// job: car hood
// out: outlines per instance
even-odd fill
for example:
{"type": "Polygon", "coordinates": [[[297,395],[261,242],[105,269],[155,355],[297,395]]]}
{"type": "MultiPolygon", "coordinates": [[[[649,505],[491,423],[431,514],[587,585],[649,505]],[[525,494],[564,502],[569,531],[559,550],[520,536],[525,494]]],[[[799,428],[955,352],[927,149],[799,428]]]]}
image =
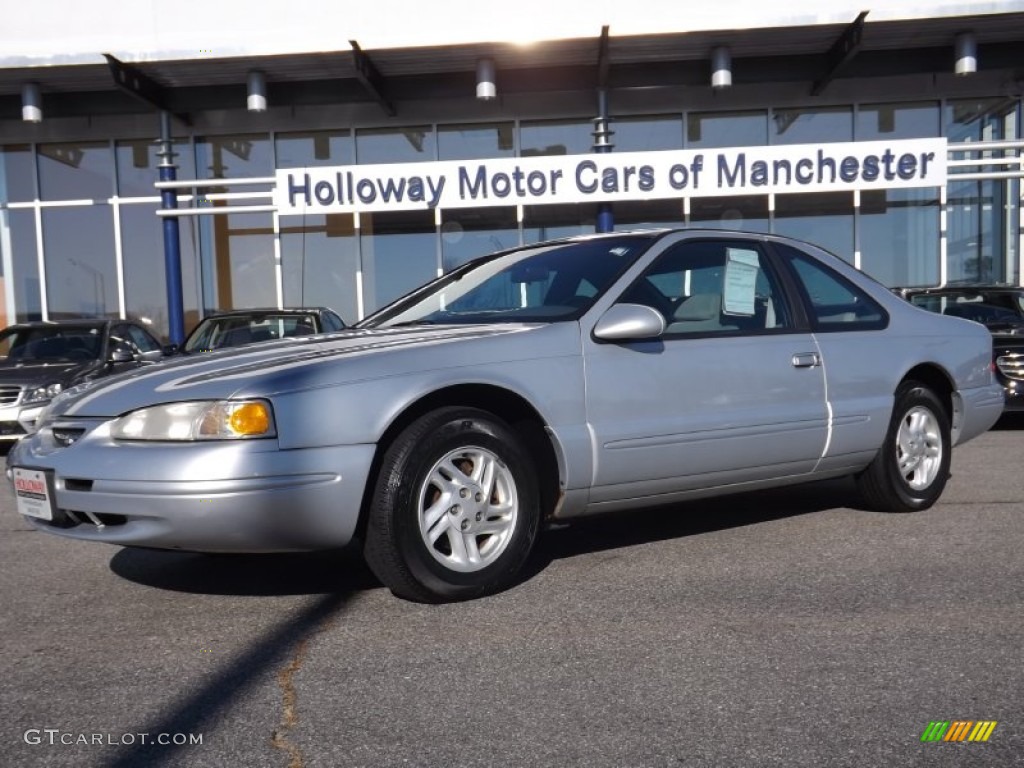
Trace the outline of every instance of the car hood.
{"type": "Polygon", "coordinates": [[[344,330],[327,336],[292,338],[177,358],[79,386],[53,400],[50,412],[51,417],[115,417],[136,409],[165,402],[274,396],[293,392],[462,365],[476,367],[516,360],[580,353],[579,325],[573,321],[550,324],[503,324],[344,330]]]}
{"type": "Polygon", "coordinates": [[[25,363],[5,359],[0,362],[0,385],[42,386],[57,383],[66,385],[85,374],[101,366],[98,361],[63,363],[25,363]]]}

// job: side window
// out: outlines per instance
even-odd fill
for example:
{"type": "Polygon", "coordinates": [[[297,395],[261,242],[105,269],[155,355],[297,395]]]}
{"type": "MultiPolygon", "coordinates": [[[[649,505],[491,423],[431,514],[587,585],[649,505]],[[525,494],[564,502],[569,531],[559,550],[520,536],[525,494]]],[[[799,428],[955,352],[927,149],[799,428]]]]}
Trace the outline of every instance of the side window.
{"type": "Polygon", "coordinates": [[[157,351],[161,348],[144,330],[135,326],[128,326],[128,332],[129,336],[142,353],[157,351]]]}
{"type": "Polygon", "coordinates": [[[881,329],[888,325],[888,315],[869,295],[837,273],[795,248],[777,243],[776,248],[786,257],[793,268],[805,296],[813,331],[844,331],[881,329]]]}
{"type": "Polygon", "coordinates": [[[689,240],[672,247],[660,256],[645,273],[620,296],[619,302],[642,304],[654,308],[665,317],[666,335],[718,333],[753,333],[790,328],[791,321],[775,275],[771,272],[764,254],[756,243],[745,241],[710,240],[689,240]]]}
{"type": "Polygon", "coordinates": [[[135,343],[130,337],[127,326],[122,324],[111,326],[110,335],[110,348],[123,344],[134,353],[138,353],[140,351],[135,343]]]}
{"type": "Polygon", "coordinates": [[[343,323],[338,316],[331,312],[322,312],[323,328],[324,331],[329,332],[340,330],[344,327],[343,323]]]}

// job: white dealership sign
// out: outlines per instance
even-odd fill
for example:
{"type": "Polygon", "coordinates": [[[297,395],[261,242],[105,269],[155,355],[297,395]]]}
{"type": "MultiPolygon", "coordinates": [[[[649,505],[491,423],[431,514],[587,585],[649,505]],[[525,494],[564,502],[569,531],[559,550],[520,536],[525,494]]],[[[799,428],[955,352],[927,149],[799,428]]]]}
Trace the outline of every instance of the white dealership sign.
{"type": "Polygon", "coordinates": [[[283,169],[277,171],[274,201],[281,215],[443,209],[527,204],[532,205],[776,193],[819,192],[944,186],[946,182],[946,139],[926,139],[618,153],[283,169]]]}

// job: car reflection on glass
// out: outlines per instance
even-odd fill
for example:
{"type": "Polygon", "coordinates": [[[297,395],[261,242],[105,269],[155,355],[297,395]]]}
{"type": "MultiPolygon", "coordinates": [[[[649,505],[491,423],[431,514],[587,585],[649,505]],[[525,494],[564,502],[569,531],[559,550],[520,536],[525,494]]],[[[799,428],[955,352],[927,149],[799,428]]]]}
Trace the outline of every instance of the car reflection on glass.
{"type": "Polygon", "coordinates": [[[933,506],[946,485],[954,447],[985,432],[1003,412],[1003,393],[991,370],[991,335],[975,322],[920,311],[841,260],[811,245],[772,235],[695,229],[618,233],[549,242],[486,256],[456,269],[345,330],[181,358],[56,398],[41,416],[39,433],[17,443],[7,458],[20,513],[40,531],[79,540],[205,552],[259,552],[328,549],[359,541],[371,570],[397,595],[419,601],[458,601],[492,593],[516,583],[543,527],[589,515],[842,476],[853,476],[868,507],[899,513],[933,506]]]}

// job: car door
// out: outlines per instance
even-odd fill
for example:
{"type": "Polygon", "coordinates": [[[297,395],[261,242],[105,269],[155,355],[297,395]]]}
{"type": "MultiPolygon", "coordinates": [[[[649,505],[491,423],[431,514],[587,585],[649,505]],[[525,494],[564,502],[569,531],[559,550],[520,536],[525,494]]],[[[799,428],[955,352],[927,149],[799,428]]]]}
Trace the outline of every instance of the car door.
{"type": "Polygon", "coordinates": [[[808,311],[808,319],[821,353],[826,378],[830,413],[830,431],[827,451],[818,467],[819,471],[831,471],[862,467],[877,451],[883,440],[892,413],[895,376],[900,364],[891,358],[889,366],[879,362],[887,350],[889,316],[885,309],[865,291],[824,263],[830,256],[823,253],[816,257],[814,247],[803,243],[799,249],[792,244],[773,242],[770,247],[788,269],[808,311]]]}
{"type": "Polygon", "coordinates": [[[825,447],[828,423],[824,381],[818,348],[759,238],[734,235],[711,237],[685,233],[664,240],[664,248],[642,275],[620,294],[615,303],[645,304],[659,311],[665,319],[666,332],[656,341],[605,342],[591,337],[592,324],[584,329],[587,417],[596,448],[592,503],[601,503],[812,472],[825,447]]]}

